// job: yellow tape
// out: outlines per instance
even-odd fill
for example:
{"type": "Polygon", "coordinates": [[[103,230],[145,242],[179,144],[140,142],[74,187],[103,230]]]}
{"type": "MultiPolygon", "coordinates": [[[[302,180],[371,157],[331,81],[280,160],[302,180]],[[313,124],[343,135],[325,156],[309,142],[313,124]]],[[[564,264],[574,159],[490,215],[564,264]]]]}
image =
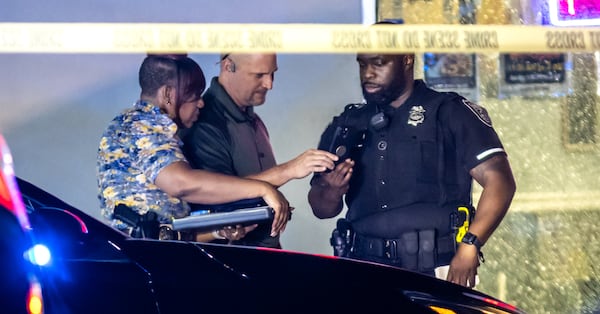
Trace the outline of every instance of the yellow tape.
{"type": "Polygon", "coordinates": [[[505,25],[385,25],[367,26],[355,24],[194,24],[86,23],[0,23],[0,53],[108,53],[171,52],[209,53],[224,52],[266,52],[303,53],[410,52],[444,52],[481,53],[498,52],[507,53],[600,51],[600,27],[564,28],[537,26],[505,25]]]}

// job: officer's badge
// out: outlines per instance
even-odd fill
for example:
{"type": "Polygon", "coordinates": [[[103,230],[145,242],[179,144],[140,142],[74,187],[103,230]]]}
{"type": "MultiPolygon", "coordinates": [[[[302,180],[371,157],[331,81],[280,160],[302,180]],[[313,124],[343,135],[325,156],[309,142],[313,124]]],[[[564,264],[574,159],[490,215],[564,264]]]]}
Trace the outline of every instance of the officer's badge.
{"type": "Polygon", "coordinates": [[[409,116],[407,123],[410,125],[416,126],[421,123],[423,123],[425,117],[424,114],[426,110],[421,106],[414,106],[410,109],[409,116]]]}
{"type": "Polygon", "coordinates": [[[471,102],[466,99],[462,99],[462,103],[468,107],[477,117],[479,120],[489,127],[492,127],[492,123],[491,119],[488,114],[486,109],[476,104],[471,102]]]}

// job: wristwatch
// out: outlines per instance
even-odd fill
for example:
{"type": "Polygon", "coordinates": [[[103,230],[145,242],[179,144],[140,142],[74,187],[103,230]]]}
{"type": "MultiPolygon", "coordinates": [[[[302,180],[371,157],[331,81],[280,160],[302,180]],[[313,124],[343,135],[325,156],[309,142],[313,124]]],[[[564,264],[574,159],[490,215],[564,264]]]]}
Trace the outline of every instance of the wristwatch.
{"type": "Polygon", "coordinates": [[[473,245],[477,248],[478,251],[480,251],[483,244],[478,240],[476,235],[472,234],[471,232],[467,232],[463,237],[461,241],[461,242],[466,244],[473,245]]]}

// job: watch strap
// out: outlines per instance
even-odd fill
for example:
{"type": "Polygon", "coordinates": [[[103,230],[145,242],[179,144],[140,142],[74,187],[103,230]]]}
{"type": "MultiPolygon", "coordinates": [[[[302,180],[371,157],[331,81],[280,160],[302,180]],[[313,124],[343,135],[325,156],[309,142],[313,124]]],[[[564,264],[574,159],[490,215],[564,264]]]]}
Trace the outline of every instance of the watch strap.
{"type": "Polygon", "coordinates": [[[462,239],[462,243],[473,245],[477,248],[478,251],[480,251],[483,245],[479,240],[476,235],[472,234],[471,232],[467,232],[462,239]]]}

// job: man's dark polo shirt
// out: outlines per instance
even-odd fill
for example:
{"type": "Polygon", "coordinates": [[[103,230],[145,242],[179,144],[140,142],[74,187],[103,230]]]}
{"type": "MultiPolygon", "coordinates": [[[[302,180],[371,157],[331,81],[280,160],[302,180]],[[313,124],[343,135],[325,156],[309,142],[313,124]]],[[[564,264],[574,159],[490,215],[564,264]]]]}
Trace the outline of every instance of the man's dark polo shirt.
{"type": "MultiPolygon", "coordinates": [[[[192,167],[220,173],[242,177],[258,173],[273,167],[276,163],[269,139],[268,131],[259,116],[253,111],[253,107],[247,107],[247,111],[242,111],[234,102],[225,90],[216,77],[214,77],[209,88],[203,96],[205,107],[201,110],[199,119],[191,128],[182,134],[184,145],[183,151],[192,167]]],[[[280,247],[279,237],[270,237],[271,223],[265,223],[260,225],[243,239],[234,243],[240,245],[272,247],[280,247]]],[[[193,211],[195,205],[191,204],[193,211]]]]}

